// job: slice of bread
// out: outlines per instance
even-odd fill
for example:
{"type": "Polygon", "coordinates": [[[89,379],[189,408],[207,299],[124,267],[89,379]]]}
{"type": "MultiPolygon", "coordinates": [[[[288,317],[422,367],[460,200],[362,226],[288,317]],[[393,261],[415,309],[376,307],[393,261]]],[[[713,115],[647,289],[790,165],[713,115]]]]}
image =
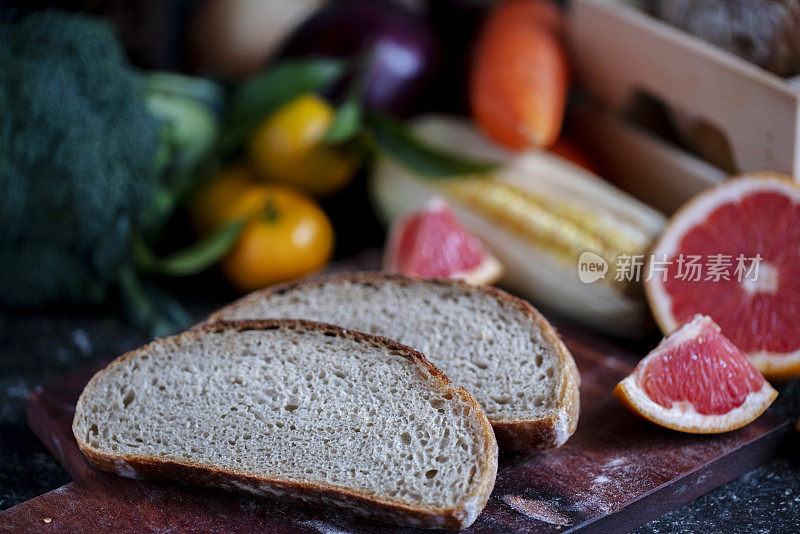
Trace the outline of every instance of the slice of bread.
{"type": "Polygon", "coordinates": [[[463,389],[455,386],[421,354],[392,340],[308,321],[265,320],[218,323],[154,342],[121,356],[91,379],[78,401],[72,429],[82,452],[96,467],[128,477],[161,478],[343,509],[366,516],[418,526],[460,529],[471,524],[487,502],[497,471],[497,446],[491,427],[477,402],[463,389]]]}
{"type": "Polygon", "coordinates": [[[576,430],[579,408],[579,375],[572,357],[550,324],[527,302],[492,287],[476,287],[455,281],[421,281],[397,275],[376,273],[349,273],[315,278],[270,288],[249,295],[212,315],[208,321],[251,318],[292,318],[316,320],[389,337],[422,352],[451,379],[468,390],[480,403],[493,426],[500,447],[510,449],[550,448],[560,446],[576,430]]]}

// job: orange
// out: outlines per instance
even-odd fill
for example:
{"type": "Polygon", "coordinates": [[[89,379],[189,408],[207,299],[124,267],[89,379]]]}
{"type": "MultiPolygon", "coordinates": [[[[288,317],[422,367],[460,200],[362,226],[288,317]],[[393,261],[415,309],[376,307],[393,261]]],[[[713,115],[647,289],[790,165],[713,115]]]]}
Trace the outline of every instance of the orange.
{"type": "Polygon", "coordinates": [[[555,142],[561,130],[566,106],[569,77],[568,59],[561,40],[562,25],[557,7],[545,0],[514,0],[499,4],[489,15],[477,43],[470,81],[470,99],[473,115],[483,131],[495,141],[509,148],[517,150],[532,146],[548,148],[555,142]]]}
{"type": "Polygon", "coordinates": [[[346,148],[326,144],[323,139],[334,121],[335,111],[324,100],[313,94],[307,94],[294,100],[263,121],[255,130],[248,144],[249,156],[256,170],[273,181],[296,187],[312,195],[324,196],[337,192],[350,182],[358,168],[358,158],[346,148]]]}
{"type": "Polygon", "coordinates": [[[244,217],[247,221],[237,242],[221,264],[222,273],[236,289],[246,292],[307,275],[325,266],[333,252],[333,229],[326,215],[311,198],[296,190],[283,186],[265,184],[247,188],[225,211],[224,216],[228,221],[244,217]]]}
{"type": "Polygon", "coordinates": [[[258,183],[258,177],[243,165],[235,164],[224,169],[204,183],[192,197],[189,202],[188,208],[191,224],[200,235],[205,235],[218,228],[228,220],[225,216],[225,212],[238,195],[248,187],[258,183]]]}
{"type": "Polygon", "coordinates": [[[639,416],[667,428],[690,433],[715,433],[733,430],[749,423],[763,413],[778,394],[732,342],[720,333],[720,328],[707,316],[697,315],[666,339],[638,364],[632,373],[618,384],[614,391],[615,396],[629,409],[639,416]]]}
{"type": "Polygon", "coordinates": [[[645,271],[656,273],[645,278],[645,289],[654,317],[666,335],[697,313],[708,315],[721,327],[722,331],[764,375],[771,379],[787,379],[800,375],[800,230],[800,186],[789,177],[771,174],[757,174],[728,180],[696,196],[675,214],[655,244],[650,264],[645,271]]]}

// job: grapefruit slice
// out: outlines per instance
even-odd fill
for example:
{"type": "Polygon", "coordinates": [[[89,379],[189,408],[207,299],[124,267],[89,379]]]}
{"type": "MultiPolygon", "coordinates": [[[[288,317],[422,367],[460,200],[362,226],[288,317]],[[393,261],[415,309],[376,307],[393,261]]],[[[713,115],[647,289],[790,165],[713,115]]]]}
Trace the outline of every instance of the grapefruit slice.
{"type": "Polygon", "coordinates": [[[664,340],[636,366],[633,372],[616,386],[614,394],[622,404],[638,415],[663,427],[690,433],[716,433],[730,431],[748,424],[764,412],[778,394],[754,366],[747,360],[732,342],[720,333],[720,328],[708,316],[698,315],[664,340]]]}
{"type": "Polygon", "coordinates": [[[444,201],[440,199],[432,199],[424,210],[410,214],[394,223],[390,232],[384,260],[384,269],[420,278],[447,278],[460,279],[475,285],[495,283],[502,275],[502,267],[496,258],[487,252],[479,239],[467,231],[444,201]]]}
{"type": "Polygon", "coordinates": [[[722,331],[766,377],[773,379],[784,379],[800,375],[800,185],[780,175],[760,174],[730,180],[694,198],[675,214],[655,245],[645,280],[646,293],[654,316],[664,333],[668,334],[697,313],[708,315],[721,327],[722,331]],[[691,257],[700,257],[701,275],[687,266],[691,257]],[[718,276],[724,262],[726,276],[718,276]],[[659,265],[658,273],[653,267],[657,261],[659,265]]]}

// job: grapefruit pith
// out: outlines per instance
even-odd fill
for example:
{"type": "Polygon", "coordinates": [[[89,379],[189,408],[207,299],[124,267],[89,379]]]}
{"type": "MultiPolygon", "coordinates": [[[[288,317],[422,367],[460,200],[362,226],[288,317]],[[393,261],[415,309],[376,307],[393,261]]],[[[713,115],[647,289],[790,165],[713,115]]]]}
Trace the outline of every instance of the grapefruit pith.
{"type": "Polygon", "coordinates": [[[646,293],[654,316],[664,333],[668,334],[697,313],[708,315],[721,327],[722,331],[766,377],[776,379],[789,378],[800,374],[800,186],[790,179],[777,175],[761,174],[732,179],[694,198],[676,213],[656,243],[645,280],[646,293]]]}
{"type": "Polygon", "coordinates": [[[621,403],[641,417],[667,428],[692,433],[718,433],[740,428],[757,418],[776,399],[777,393],[759,372],[726,337],[720,333],[720,328],[707,316],[698,315],[664,340],[636,366],[633,372],[616,386],[614,393],[621,403]]]}
{"type": "Polygon", "coordinates": [[[442,199],[433,199],[423,210],[410,214],[394,223],[390,232],[384,259],[384,269],[420,278],[449,278],[460,279],[472,284],[492,284],[502,276],[502,268],[497,259],[487,252],[480,240],[465,228],[442,199]]]}

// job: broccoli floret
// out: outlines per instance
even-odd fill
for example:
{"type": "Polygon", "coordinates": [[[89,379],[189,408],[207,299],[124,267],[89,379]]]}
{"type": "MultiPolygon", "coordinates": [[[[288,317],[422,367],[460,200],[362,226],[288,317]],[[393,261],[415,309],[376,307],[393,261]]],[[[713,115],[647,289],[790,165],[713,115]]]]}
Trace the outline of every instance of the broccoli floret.
{"type": "MultiPolygon", "coordinates": [[[[178,151],[167,134],[175,127],[173,119],[151,111],[147,98],[153,93],[146,76],[129,65],[109,25],[94,17],[57,11],[36,12],[15,23],[0,23],[0,250],[0,303],[31,305],[63,301],[84,302],[102,300],[124,266],[130,264],[129,237],[131,231],[147,232],[145,218],[152,224],[154,207],[163,203],[165,175],[178,151]]],[[[216,119],[209,110],[203,117],[211,123],[216,119]]]]}
{"type": "Polygon", "coordinates": [[[137,224],[137,216],[154,201],[158,185],[156,170],[160,122],[148,113],[142,96],[143,82],[129,66],[110,28],[95,18],[52,11],[31,14],[18,24],[3,24],[0,33],[0,197],[0,227],[4,232],[0,245],[0,298],[12,304],[37,304],[65,300],[99,300],[128,257],[128,231],[137,224]]]}

